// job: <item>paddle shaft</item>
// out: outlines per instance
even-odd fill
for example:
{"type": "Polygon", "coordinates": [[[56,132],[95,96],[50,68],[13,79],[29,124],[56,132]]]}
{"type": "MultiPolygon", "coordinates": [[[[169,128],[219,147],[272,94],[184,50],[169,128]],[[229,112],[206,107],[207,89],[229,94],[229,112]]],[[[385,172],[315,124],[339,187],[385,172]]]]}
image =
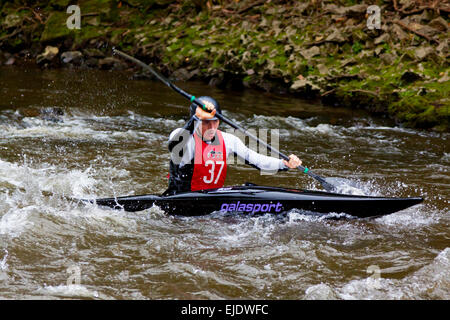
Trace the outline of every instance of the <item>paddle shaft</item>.
{"type": "MultiPolygon", "coordinates": [[[[169,87],[200,107],[204,110],[206,109],[203,103],[194,96],[187,93],[173,84],[166,78],[158,73],[154,70],[148,65],[141,61],[133,57],[114,48],[113,49],[113,53],[117,54],[131,61],[149,71],[158,79],[169,87]]],[[[278,154],[283,160],[289,161],[289,157],[258,138],[226,117],[224,115],[216,113],[216,117],[232,127],[238,130],[265,147],[272,152],[278,154]]],[[[297,168],[308,175],[320,182],[327,191],[331,191],[335,189],[334,186],[325,181],[325,179],[314,173],[307,168],[300,165],[297,168]]]]}

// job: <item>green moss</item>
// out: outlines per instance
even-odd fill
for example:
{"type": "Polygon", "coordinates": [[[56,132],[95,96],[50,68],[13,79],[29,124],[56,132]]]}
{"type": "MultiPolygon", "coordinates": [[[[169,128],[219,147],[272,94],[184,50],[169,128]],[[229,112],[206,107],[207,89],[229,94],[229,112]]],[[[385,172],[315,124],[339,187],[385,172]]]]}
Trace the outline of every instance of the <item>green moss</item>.
{"type": "Polygon", "coordinates": [[[49,17],[46,23],[44,31],[43,31],[40,39],[42,42],[46,42],[56,40],[65,37],[71,36],[73,37],[78,30],[74,29],[68,29],[66,22],[69,16],[69,15],[64,12],[53,12],[49,17]]]}
{"type": "Polygon", "coordinates": [[[115,0],[84,0],[79,2],[80,9],[82,13],[98,13],[102,21],[117,21],[118,17],[118,8],[117,8],[119,1],[115,0]]]}
{"type": "Polygon", "coordinates": [[[360,42],[356,41],[352,46],[352,50],[354,54],[357,54],[362,51],[363,47],[363,46],[360,42]]]}
{"type": "Polygon", "coordinates": [[[411,127],[428,128],[434,127],[440,123],[439,119],[440,115],[436,111],[436,107],[432,103],[427,97],[420,96],[416,94],[417,95],[410,95],[402,97],[400,100],[392,104],[389,108],[389,113],[400,122],[404,122],[406,125],[411,127]]]}

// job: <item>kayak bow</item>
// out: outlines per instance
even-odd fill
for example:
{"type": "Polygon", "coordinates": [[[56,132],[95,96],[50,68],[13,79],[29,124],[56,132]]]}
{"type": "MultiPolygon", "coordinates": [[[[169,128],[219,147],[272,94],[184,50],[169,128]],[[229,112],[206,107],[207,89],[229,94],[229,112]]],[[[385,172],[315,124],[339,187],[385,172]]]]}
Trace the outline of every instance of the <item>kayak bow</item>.
{"type": "Polygon", "coordinates": [[[147,209],[155,205],[159,207],[167,213],[172,215],[191,216],[207,215],[216,211],[250,214],[280,214],[295,209],[323,214],[332,213],[344,213],[356,217],[362,218],[379,216],[393,213],[410,207],[423,201],[422,197],[400,198],[348,195],[317,191],[271,187],[251,185],[196,191],[190,191],[168,196],[151,195],[129,196],[113,198],[105,198],[93,200],[82,200],[99,205],[127,211],[139,211],[147,209]]]}

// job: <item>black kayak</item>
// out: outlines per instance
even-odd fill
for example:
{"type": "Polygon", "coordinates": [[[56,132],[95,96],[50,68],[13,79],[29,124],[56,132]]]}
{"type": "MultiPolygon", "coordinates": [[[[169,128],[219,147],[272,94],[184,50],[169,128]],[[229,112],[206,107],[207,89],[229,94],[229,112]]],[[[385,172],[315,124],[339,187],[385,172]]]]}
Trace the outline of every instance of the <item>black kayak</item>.
{"type": "Polygon", "coordinates": [[[345,214],[361,218],[381,216],[402,210],[422,202],[424,198],[418,197],[404,198],[349,195],[317,191],[251,185],[237,186],[180,193],[168,196],[151,195],[129,196],[91,200],[83,200],[99,205],[127,211],[139,211],[147,209],[155,205],[159,207],[168,214],[186,216],[196,216],[207,215],[216,211],[241,213],[251,215],[268,213],[279,214],[295,209],[309,212],[325,214],[332,213],[345,214]]]}

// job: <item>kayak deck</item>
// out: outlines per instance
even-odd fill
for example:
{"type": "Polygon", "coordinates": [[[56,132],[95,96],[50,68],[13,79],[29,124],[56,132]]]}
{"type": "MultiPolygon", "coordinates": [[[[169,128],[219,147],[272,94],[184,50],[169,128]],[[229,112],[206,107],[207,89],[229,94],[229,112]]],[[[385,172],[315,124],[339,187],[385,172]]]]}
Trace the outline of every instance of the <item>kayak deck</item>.
{"type": "Polygon", "coordinates": [[[180,193],[168,196],[150,195],[130,196],[111,198],[105,198],[93,200],[83,200],[99,205],[127,211],[141,211],[156,205],[170,215],[194,216],[207,215],[213,212],[236,212],[253,215],[270,213],[279,214],[295,209],[325,214],[330,213],[343,213],[360,218],[380,216],[393,213],[407,208],[422,202],[424,198],[418,197],[403,198],[364,196],[338,194],[320,191],[316,191],[251,185],[247,185],[180,193]]]}

